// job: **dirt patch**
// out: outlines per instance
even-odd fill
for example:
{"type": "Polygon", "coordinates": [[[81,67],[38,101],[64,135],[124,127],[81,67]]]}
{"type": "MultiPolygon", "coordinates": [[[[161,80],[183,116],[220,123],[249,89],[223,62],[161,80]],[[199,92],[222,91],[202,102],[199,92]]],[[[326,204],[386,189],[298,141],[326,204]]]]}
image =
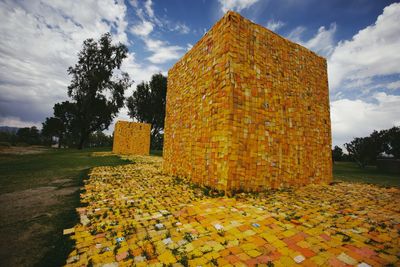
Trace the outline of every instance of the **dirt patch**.
{"type": "Polygon", "coordinates": [[[55,179],[57,180],[53,180],[50,184],[50,185],[54,185],[58,187],[58,188],[62,187],[66,187],[71,186],[75,183],[74,182],[72,179],[55,179]]]}
{"type": "MultiPolygon", "coordinates": [[[[63,212],[63,204],[66,198],[77,191],[80,187],[72,186],[68,187],[47,186],[37,188],[7,193],[0,195],[0,232],[1,236],[0,247],[0,255],[1,261],[0,266],[32,266],[36,262],[41,259],[46,252],[50,249],[46,244],[44,236],[49,235],[50,232],[55,232],[55,227],[49,221],[63,212]]],[[[71,179],[62,179],[56,180],[51,184],[57,185],[70,183],[71,179]]],[[[58,235],[61,233],[53,233],[58,235]]]]}
{"type": "Polygon", "coordinates": [[[36,154],[43,153],[48,150],[48,148],[39,146],[32,146],[22,147],[13,146],[9,147],[0,147],[0,154],[10,154],[17,155],[36,154]]]}

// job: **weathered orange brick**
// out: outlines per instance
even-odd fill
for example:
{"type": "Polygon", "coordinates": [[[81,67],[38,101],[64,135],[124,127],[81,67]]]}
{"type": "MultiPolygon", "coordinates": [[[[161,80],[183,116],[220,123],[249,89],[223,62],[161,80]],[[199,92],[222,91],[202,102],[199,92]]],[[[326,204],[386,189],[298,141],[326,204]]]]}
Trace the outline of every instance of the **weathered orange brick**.
{"type": "Polygon", "coordinates": [[[150,145],[150,135],[151,125],[146,123],[141,123],[122,121],[118,121],[115,126],[114,134],[113,147],[113,153],[127,155],[134,155],[132,154],[141,155],[149,155],[150,145]]]}
{"type": "Polygon", "coordinates": [[[293,43],[261,26],[253,23],[234,12],[228,12],[202,39],[169,70],[164,141],[164,171],[173,175],[189,177],[193,182],[225,191],[260,191],[269,188],[300,186],[311,183],[326,183],[332,180],[331,139],[328,84],[326,60],[300,45],[293,43]]]}

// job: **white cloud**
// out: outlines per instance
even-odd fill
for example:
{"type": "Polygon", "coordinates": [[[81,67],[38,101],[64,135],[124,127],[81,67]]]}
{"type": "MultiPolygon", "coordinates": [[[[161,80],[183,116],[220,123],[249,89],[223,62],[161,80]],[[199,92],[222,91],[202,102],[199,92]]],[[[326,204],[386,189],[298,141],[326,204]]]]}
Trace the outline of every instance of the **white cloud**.
{"type": "Polygon", "coordinates": [[[185,24],[186,23],[180,22],[172,21],[164,17],[165,18],[155,18],[154,20],[155,24],[159,27],[159,29],[163,31],[176,32],[182,34],[187,34],[191,32],[191,31],[190,27],[185,24]]]}
{"type": "Polygon", "coordinates": [[[335,90],[341,87],[346,83],[350,81],[367,79],[372,77],[396,74],[400,73],[400,17],[400,3],[395,3],[385,7],[383,12],[377,19],[375,23],[359,31],[351,40],[340,42],[334,50],[328,62],[329,78],[331,88],[335,90]]]}
{"type": "MultiPolygon", "coordinates": [[[[138,63],[135,59],[135,55],[133,53],[129,53],[127,58],[123,61],[121,68],[129,74],[131,78],[135,81],[135,84],[138,84],[143,81],[149,81],[152,75],[159,72],[161,72],[164,70],[159,67],[155,65],[149,64],[146,65],[138,63]]],[[[125,93],[129,95],[133,89],[132,88],[125,93]]]]}
{"type": "Polygon", "coordinates": [[[112,121],[108,129],[104,131],[105,134],[112,135],[114,131],[116,122],[121,120],[124,121],[133,121],[128,114],[129,111],[127,107],[123,106],[120,110],[117,117],[112,121]]]}
{"type": "Polygon", "coordinates": [[[276,31],[283,27],[286,24],[283,22],[278,20],[276,21],[272,19],[268,21],[266,25],[266,28],[270,29],[272,31],[276,31]]]}
{"type": "Polygon", "coordinates": [[[148,16],[153,17],[154,17],[154,12],[152,6],[152,0],[146,0],[144,7],[145,6],[146,13],[147,11],[148,16]]]}
{"type": "MultiPolygon", "coordinates": [[[[370,86],[372,82],[372,78],[365,78],[367,79],[359,80],[350,80],[345,83],[342,88],[349,89],[356,89],[363,88],[365,89],[369,87],[369,84],[370,86]]],[[[379,84],[375,86],[382,86],[382,84],[379,84]]]]}
{"type": "Polygon", "coordinates": [[[71,1],[24,1],[20,2],[4,1],[0,2],[0,70],[0,117],[20,118],[29,122],[43,121],[46,116],[51,116],[54,103],[67,99],[67,89],[70,79],[67,74],[67,68],[75,63],[83,41],[88,38],[97,38],[102,34],[108,31],[113,31],[113,41],[128,42],[126,31],[127,23],[125,19],[126,7],[123,2],[110,0],[77,2],[71,1]]]}
{"type": "MultiPolygon", "coordinates": [[[[142,82],[146,82],[150,81],[152,75],[156,73],[163,73],[165,76],[165,71],[158,66],[150,64],[144,64],[138,63],[135,59],[134,53],[129,53],[127,58],[123,62],[121,68],[125,70],[135,82],[135,84],[125,91],[125,97],[131,96],[136,87],[136,85],[142,82]]],[[[120,109],[120,110],[117,116],[110,125],[108,130],[105,131],[106,134],[112,134],[114,130],[115,124],[118,120],[132,121],[128,114],[128,110],[126,106],[120,109]]]]}
{"type": "Polygon", "coordinates": [[[135,1],[131,0],[130,4],[134,9],[137,16],[142,22],[142,24],[135,25],[131,30],[132,33],[138,35],[146,35],[150,34],[154,30],[159,29],[164,31],[177,32],[182,34],[186,34],[190,33],[191,29],[184,22],[180,22],[172,21],[165,17],[157,16],[154,11],[153,6],[153,1],[149,0],[139,2],[136,0],[135,1]]]}
{"type": "Polygon", "coordinates": [[[400,87],[400,81],[395,81],[397,82],[392,82],[387,85],[387,88],[389,89],[396,90],[394,89],[399,89],[400,87]]]}
{"type": "Polygon", "coordinates": [[[179,23],[175,23],[175,27],[171,28],[174,31],[176,31],[182,34],[186,34],[190,33],[190,28],[184,23],[183,23],[177,22],[179,23]]]}
{"type": "MultiPolygon", "coordinates": [[[[155,14],[152,0],[141,1],[131,0],[130,5],[135,8],[136,14],[141,21],[141,23],[131,27],[130,32],[140,37],[145,42],[145,48],[152,54],[146,59],[152,64],[162,64],[172,60],[178,59],[185,52],[185,48],[177,45],[170,45],[165,41],[152,38],[151,36],[154,31],[157,34],[162,31],[177,32],[183,34],[188,34],[191,30],[185,23],[172,21],[164,17],[160,17],[155,14]]],[[[148,68],[141,66],[135,70],[140,71],[139,76],[148,76],[147,73],[156,69],[151,64],[148,68]]],[[[160,71],[164,70],[157,70],[160,71]]]]}
{"type": "Polygon", "coordinates": [[[321,55],[326,57],[330,55],[333,51],[335,46],[334,40],[334,36],[336,31],[336,23],[332,23],[327,30],[323,25],[319,28],[317,33],[310,39],[307,41],[302,40],[302,36],[306,30],[306,28],[302,26],[297,27],[288,34],[287,38],[306,47],[311,50],[321,55]]]}
{"type": "Polygon", "coordinates": [[[25,121],[18,117],[0,117],[0,125],[2,126],[17,127],[19,128],[36,126],[39,129],[43,128],[41,122],[35,121],[37,122],[29,121],[25,121]]]}
{"type": "Polygon", "coordinates": [[[306,31],[306,28],[302,26],[298,26],[289,33],[286,37],[290,40],[297,43],[303,43],[302,38],[303,33],[306,31]]]}
{"type": "Polygon", "coordinates": [[[331,116],[333,136],[333,145],[342,145],[347,142],[351,141],[355,137],[361,137],[369,135],[374,130],[386,129],[396,125],[396,126],[400,125],[400,96],[394,95],[389,95],[382,92],[373,95],[374,102],[369,103],[361,100],[356,100],[342,99],[331,102],[331,116]]]}
{"type": "Polygon", "coordinates": [[[130,6],[137,8],[138,6],[138,1],[136,0],[131,0],[128,2],[132,5],[130,6]]]}
{"type": "Polygon", "coordinates": [[[331,113],[333,140],[333,145],[342,145],[356,137],[367,136],[374,130],[386,129],[396,125],[400,125],[400,96],[392,95],[382,92],[371,95],[372,91],[390,89],[395,90],[400,88],[400,81],[392,81],[384,83],[378,83],[376,78],[380,76],[395,75],[400,73],[400,27],[400,4],[392,4],[384,9],[383,14],[378,17],[374,25],[369,26],[361,30],[348,41],[342,41],[335,45],[334,38],[337,28],[335,23],[331,24],[329,28],[320,27],[317,33],[309,40],[304,40],[302,37],[307,28],[300,26],[289,33],[288,38],[305,46],[318,53],[328,57],[329,82],[331,90],[331,113]],[[352,100],[346,97],[346,90],[353,90],[357,96],[367,100],[356,99],[352,100]]]}
{"type": "Polygon", "coordinates": [[[153,30],[153,25],[151,22],[147,21],[143,21],[141,22],[143,23],[132,26],[130,31],[134,34],[140,36],[146,36],[150,34],[153,30]]]}
{"type": "Polygon", "coordinates": [[[172,60],[180,58],[185,50],[183,47],[174,45],[168,45],[166,42],[149,38],[145,38],[143,39],[146,45],[147,50],[151,51],[153,53],[150,57],[146,58],[151,62],[157,64],[155,63],[161,64],[166,62],[172,60]]]}
{"type": "Polygon", "coordinates": [[[312,38],[303,44],[306,46],[306,47],[315,52],[324,56],[329,56],[332,52],[334,48],[334,35],[336,31],[336,24],[332,23],[329,28],[330,29],[327,29],[323,26],[318,29],[318,33],[312,38]]]}
{"type": "Polygon", "coordinates": [[[219,4],[220,2],[222,12],[227,12],[228,10],[232,10],[240,12],[241,10],[246,9],[253,5],[254,4],[260,0],[219,0],[219,4]]]}

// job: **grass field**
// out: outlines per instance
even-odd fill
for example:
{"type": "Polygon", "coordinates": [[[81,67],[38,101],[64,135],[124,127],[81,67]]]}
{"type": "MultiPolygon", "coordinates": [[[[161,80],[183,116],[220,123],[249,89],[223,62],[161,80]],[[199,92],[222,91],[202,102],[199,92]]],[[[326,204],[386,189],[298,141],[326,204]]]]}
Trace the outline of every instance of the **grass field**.
{"type": "MultiPolygon", "coordinates": [[[[81,151],[73,149],[51,149],[35,154],[0,154],[0,232],[1,236],[0,247],[0,266],[58,266],[63,264],[67,254],[70,250],[71,246],[67,238],[62,236],[62,230],[74,226],[78,220],[75,210],[79,205],[79,188],[83,185],[83,181],[91,167],[108,165],[113,166],[128,163],[115,156],[91,157],[91,153],[95,151],[108,151],[103,149],[88,149],[81,151]]],[[[344,162],[334,163],[334,174],[335,180],[354,182],[364,182],[387,186],[400,186],[399,176],[381,173],[373,167],[368,167],[364,170],[358,168],[354,163],[344,162]]],[[[152,151],[152,155],[161,155],[161,151],[152,151]]]]}
{"type": "Polygon", "coordinates": [[[62,237],[62,230],[76,224],[77,220],[75,208],[79,206],[79,189],[83,184],[83,179],[91,168],[96,166],[125,164],[126,162],[115,156],[99,157],[91,157],[90,154],[94,151],[99,151],[99,149],[89,149],[81,151],[72,149],[59,150],[51,149],[43,153],[22,155],[0,154],[0,232],[1,236],[0,249],[1,266],[58,266],[62,265],[71,246],[66,238],[62,237]]]}
{"type": "Polygon", "coordinates": [[[395,186],[400,187],[400,175],[398,174],[383,173],[376,168],[376,166],[368,166],[364,169],[359,168],[354,162],[336,162],[333,166],[333,172],[334,180],[339,181],[352,182],[356,182],[369,183],[378,185],[383,186],[395,186]]]}

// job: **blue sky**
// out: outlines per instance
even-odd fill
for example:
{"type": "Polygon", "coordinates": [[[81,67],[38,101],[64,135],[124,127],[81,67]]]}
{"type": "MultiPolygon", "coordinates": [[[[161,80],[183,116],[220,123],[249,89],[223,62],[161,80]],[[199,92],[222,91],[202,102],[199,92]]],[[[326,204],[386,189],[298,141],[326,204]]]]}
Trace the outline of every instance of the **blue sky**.
{"type": "MultiPolygon", "coordinates": [[[[66,72],[67,68],[75,63],[83,41],[88,38],[98,38],[103,32],[112,31],[114,41],[125,42],[130,52],[122,67],[137,82],[126,92],[127,97],[140,81],[149,79],[153,73],[161,72],[167,74],[168,69],[202,37],[204,33],[228,10],[234,10],[256,23],[264,26],[293,41],[301,44],[328,59],[333,143],[339,146],[355,137],[368,135],[373,129],[384,129],[400,123],[400,4],[393,1],[355,0],[332,0],[328,1],[308,0],[185,0],[142,0],[56,1],[52,0],[32,1],[14,1],[0,0],[0,115],[0,125],[17,126],[40,126],[45,117],[51,116],[53,104],[67,99],[66,89],[70,80],[66,72]]],[[[124,108],[117,119],[129,119],[124,108]]]]}

